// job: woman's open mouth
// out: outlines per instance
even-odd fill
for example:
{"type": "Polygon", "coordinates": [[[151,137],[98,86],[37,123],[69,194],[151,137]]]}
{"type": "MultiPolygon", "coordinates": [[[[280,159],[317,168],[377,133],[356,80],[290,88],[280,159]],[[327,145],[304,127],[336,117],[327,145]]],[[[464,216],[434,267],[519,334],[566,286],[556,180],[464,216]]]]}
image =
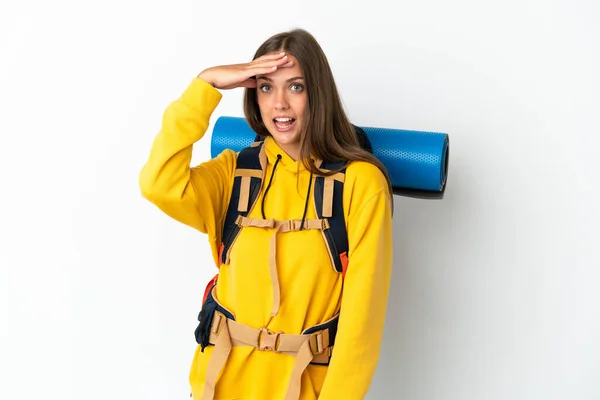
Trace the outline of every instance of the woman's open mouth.
{"type": "Polygon", "coordinates": [[[292,118],[287,117],[285,118],[277,118],[273,119],[274,124],[277,130],[281,132],[289,131],[294,125],[296,120],[292,118]]]}

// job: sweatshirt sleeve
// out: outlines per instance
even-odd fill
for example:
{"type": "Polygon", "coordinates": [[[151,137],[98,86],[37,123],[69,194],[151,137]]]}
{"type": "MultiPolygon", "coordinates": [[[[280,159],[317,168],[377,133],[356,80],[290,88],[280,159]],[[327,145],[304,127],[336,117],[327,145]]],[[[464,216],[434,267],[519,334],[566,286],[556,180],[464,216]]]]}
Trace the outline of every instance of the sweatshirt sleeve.
{"type": "Polygon", "coordinates": [[[368,390],[378,362],[386,312],[392,265],[392,222],[390,196],[386,190],[382,190],[368,199],[354,217],[349,220],[348,227],[349,249],[349,262],[345,278],[338,330],[331,360],[319,400],[363,400],[368,390]]]}
{"type": "Polygon", "coordinates": [[[222,97],[221,93],[205,81],[195,78],[182,95],[168,106],[163,115],[161,130],[154,140],[149,157],[139,176],[139,184],[142,195],[165,213],[176,220],[209,235],[215,259],[218,252],[221,230],[221,221],[224,217],[229,198],[235,168],[236,156],[233,151],[226,150],[217,157],[194,167],[190,166],[193,144],[203,137],[209,125],[210,117],[222,97]]]}

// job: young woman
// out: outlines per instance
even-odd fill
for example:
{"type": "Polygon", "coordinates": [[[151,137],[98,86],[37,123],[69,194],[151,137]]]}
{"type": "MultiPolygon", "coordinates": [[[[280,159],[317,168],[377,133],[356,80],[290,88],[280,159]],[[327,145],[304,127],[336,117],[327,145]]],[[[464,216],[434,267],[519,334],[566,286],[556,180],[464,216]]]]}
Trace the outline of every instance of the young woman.
{"type": "Polygon", "coordinates": [[[197,335],[199,341],[189,375],[193,399],[304,400],[363,399],[369,387],[379,357],[392,265],[392,198],[389,180],[382,164],[359,144],[357,133],[344,112],[328,62],[318,42],[305,30],[295,30],[270,37],[257,51],[252,62],[208,68],[197,75],[179,99],[168,105],[161,128],[139,178],[143,196],[175,219],[207,234],[219,273],[217,283],[206,292],[197,335]],[[238,234],[232,245],[224,249],[224,227],[230,204],[248,202],[247,188],[232,194],[235,180],[260,176],[239,167],[239,153],[229,150],[198,166],[189,167],[193,144],[204,136],[211,116],[222,96],[221,91],[245,87],[244,109],[248,123],[263,140],[255,145],[263,176],[254,207],[236,219],[238,234]],[[334,188],[343,182],[341,206],[348,250],[342,254],[333,254],[327,240],[334,188]],[[317,179],[327,179],[322,200],[315,203],[314,192],[317,179]],[[328,169],[320,166],[341,164],[344,168],[328,169]]]}

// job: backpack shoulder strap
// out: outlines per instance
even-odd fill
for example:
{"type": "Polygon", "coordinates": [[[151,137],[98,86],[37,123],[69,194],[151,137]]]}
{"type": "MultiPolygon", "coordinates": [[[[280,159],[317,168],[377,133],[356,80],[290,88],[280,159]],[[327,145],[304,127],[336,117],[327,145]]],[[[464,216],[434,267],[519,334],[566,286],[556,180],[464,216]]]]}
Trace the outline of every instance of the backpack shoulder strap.
{"type": "Polygon", "coordinates": [[[233,187],[223,228],[219,259],[221,264],[227,264],[229,261],[229,253],[232,245],[240,231],[240,227],[237,223],[239,216],[247,216],[252,210],[256,201],[262,185],[266,163],[266,155],[263,143],[262,141],[256,141],[251,146],[241,150],[237,157],[235,174],[233,187]]]}
{"type": "Polygon", "coordinates": [[[319,219],[327,219],[329,223],[329,228],[322,231],[326,242],[334,269],[345,276],[347,265],[348,267],[348,242],[343,204],[343,192],[346,168],[346,163],[341,162],[337,163],[327,162],[325,161],[316,166],[325,171],[340,170],[339,172],[331,176],[317,176],[315,179],[314,200],[315,210],[319,219]]]}
{"type": "MultiPolygon", "coordinates": [[[[343,192],[347,163],[343,162],[336,162],[318,161],[317,167],[325,171],[330,171],[339,170],[339,172],[329,177],[320,176],[315,179],[314,202],[318,218],[323,219],[327,219],[330,227],[322,232],[325,239],[334,269],[344,277],[348,264],[348,252],[349,248],[343,204],[343,192]]],[[[363,129],[359,126],[353,125],[356,134],[361,148],[373,154],[371,142],[363,129]]]]}

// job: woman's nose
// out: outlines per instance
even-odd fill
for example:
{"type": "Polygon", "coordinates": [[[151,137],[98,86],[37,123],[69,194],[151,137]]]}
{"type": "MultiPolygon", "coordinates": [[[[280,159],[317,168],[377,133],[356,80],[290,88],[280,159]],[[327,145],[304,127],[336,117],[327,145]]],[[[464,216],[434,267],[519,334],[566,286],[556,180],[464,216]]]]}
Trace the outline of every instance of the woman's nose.
{"type": "Polygon", "coordinates": [[[276,91],[275,94],[275,109],[280,110],[284,110],[288,108],[289,108],[289,103],[287,99],[287,95],[285,91],[281,90],[282,91],[276,91]]]}

